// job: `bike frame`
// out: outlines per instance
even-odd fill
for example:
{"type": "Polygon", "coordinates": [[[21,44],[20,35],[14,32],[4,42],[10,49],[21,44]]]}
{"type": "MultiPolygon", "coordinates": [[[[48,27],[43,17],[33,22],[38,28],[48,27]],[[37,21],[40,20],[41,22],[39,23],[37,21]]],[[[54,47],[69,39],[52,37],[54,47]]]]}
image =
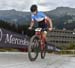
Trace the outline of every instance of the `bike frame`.
{"type": "Polygon", "coordinates": [[[36,31],[35,34],[36,35],[40,38],[40,44],[42,50],[44,47],[44,45],[46,40],[42,35],[42,31],[36,31]]]}
{"type": "Polygon", "coordinates": [[[39,40],[44,40],[43,35],[42,37],[42,32],[40,31],[36,31],[35,34],[36,35],[41,39],[39,40]]]}

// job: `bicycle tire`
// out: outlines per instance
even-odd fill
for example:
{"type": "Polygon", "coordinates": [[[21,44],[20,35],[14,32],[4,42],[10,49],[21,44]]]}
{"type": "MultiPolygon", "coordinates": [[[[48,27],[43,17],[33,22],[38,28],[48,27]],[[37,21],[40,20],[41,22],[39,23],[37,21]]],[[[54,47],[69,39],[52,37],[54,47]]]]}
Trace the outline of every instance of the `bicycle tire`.
{"type": "MultiPolygon", "coordinates": [[[[32,36],[32,38],[30,39],[30,44],[28,48],[28,56],[30,61],[35,61],[37,58],[38,57],[38,53],[40,52],[38,50],[39,50],[39,37],[37,35],[32,36]],[[31,53],[31,49],[33,49],[31,48],[33,46],[32,44],[34,40],[37,40],[37,42],[38,44],[37,47],[36,46],[37,50],[35,48],[36,52],[35,51],[36,55],[33,58],[31,53]]],[[[34,45],[35,46],[35,45],[34,45]]]]}
{"type": "Polygon", "coordinates": [[[45,43],[45,47],[44,47],[42,51],[41,49],[41,59],[44,59],[46,55],[46,51],[47,47],[45,43]]]}

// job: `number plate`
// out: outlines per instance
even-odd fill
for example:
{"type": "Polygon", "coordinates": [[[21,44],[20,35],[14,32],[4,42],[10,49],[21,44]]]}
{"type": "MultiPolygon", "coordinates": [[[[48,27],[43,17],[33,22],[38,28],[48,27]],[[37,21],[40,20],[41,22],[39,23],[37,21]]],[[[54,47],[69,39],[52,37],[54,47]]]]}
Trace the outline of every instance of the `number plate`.
{"type": "Polygon", "coordinates": [[[43,29],[41,28],[36,28],[35,31],[39,31],[39,32],[43,29]]]}

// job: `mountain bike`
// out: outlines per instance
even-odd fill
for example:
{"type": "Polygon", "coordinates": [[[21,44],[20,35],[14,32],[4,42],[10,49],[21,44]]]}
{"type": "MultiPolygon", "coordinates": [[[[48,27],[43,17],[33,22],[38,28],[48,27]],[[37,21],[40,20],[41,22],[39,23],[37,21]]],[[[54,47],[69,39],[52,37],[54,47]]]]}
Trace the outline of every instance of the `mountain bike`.
{"type": "Polygon", "coordinates": [[[41,40],[43,39],[42,35],[42,31],[44,31],[48,29],[46,28],[47,29],[37,28],[35,30],[35,34],[31,37],[30,42],[28,49],[28,56],[30,61],[35,61],[37,58],[40,51],[41,57],[43,59],[44,59],[46,54],[47,45],[46,44],[46,38],[45,40],[41,40]]]}

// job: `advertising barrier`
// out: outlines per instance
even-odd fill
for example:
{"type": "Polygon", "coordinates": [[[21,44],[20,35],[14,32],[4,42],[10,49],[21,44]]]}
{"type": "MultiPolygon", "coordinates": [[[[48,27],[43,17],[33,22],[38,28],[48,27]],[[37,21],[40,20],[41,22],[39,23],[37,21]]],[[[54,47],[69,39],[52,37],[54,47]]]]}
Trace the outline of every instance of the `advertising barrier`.
{"type": "Polygon", "coordinates": [[[26,38],[26,36],[18,34],[14,32],[9,31],[2,28],[1,30],[0,28],[0,47],[3,48],[24,48],[28,46],[28,42],[26,38]]]}
{"type": "MultiPolygon", "coordinates": [[[[5,30],[7,29],[0,28],[0,48],[28,48],[29,44],[29,42],[27,38],[27,35],[25,35],[19,34],[11,31],[5,30]]],[[[55,47],[56,46],[52,44],[48,44],[47,42],[47,49],[50,50],[56,51],[60,51],[60,49],[55,47]]]]}

